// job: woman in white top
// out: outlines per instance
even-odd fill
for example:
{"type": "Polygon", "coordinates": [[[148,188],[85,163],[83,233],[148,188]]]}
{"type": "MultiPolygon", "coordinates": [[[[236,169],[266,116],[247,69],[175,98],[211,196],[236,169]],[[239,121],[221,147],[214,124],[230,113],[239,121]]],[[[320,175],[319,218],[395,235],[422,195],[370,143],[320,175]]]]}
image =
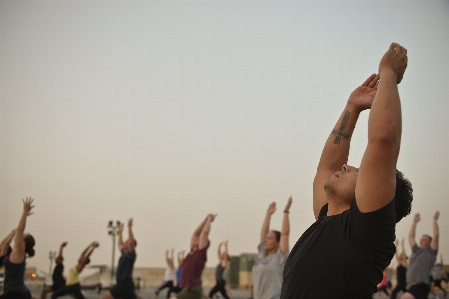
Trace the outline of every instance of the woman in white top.
{"type": "Polygon", "coordinates": [[[290,229],[289,218],[289,210],[292,203],[292,197],[290,197],[283,212],[282,228],[281,232],[272,230],[270,232],[270,224],[271,216],[276,210],[276,202],[270,204],[267,210],[261,231],[260,239],[260,243],[258,247],[258,257],[252,269],[253,279],[253,291],[254,299],[276,299],[280,297],[282,282],[282,278],[284,265],[289,253],[289,233],[290,229]]]}
{"type": "Polygon", "coordinates": [[[167,298],[171,298],[170,297],[171,292],[175,292],[174,287],[174,276],[175,272],[174,261],[174,248],[173,250],[172,248],[171,253],[169,257],[169,250],[166,250],[166,254],[165,255],[167,266],[164,277],[164,280],[161,285],[160,285],[155,289],[155,293],[152,299],[156,299],[161,290],[168,288],[167,294],[167,298]]]}

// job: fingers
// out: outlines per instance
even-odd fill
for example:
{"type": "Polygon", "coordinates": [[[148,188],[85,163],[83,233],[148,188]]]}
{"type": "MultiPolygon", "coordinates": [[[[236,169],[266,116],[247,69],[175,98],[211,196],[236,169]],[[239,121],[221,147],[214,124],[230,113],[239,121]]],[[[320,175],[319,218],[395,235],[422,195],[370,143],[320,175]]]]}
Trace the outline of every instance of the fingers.
{"type": "Polygon", "coordinates": [[[373,78],[373,75],[369,77],[371,78],[373,79],[368,83],[368,85],[366,86],[373,88],[376,86],[380,77],[379,74],[375,74],[373,78]]]}
{"type": "Polygon", "coordinates": [[[369,79],[365,79],[367,80],[360,86],[368,86],[372,80],[376,77],[376,74],[371,74],[373,75],[369,75],[371,76],[367,78],[369,79]]]}

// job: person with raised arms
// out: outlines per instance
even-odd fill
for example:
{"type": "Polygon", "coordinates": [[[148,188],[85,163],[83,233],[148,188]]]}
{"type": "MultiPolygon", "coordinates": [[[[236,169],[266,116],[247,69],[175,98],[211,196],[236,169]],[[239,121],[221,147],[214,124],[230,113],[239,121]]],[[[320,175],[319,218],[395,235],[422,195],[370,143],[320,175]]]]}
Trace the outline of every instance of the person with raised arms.
{"type": "Polygon", "coordinates": [[[53,292],[51,299],[55,299],[65,295],[71,294],[71,296],[77,299],[85,299],[85,298],[81,291],[81,286],[79,282],[79,275],[82,271],[86,265],[90,264],[90,257],[96,247],[97,248],[99,245],[99,243],[94,241],[86,247],[87,248],[83,251],[78,260],[78,263],[69,269],[69,274],[66,281],[66,285],[53,292]]]}
{"type": "Polygon", "coordinates": [[[211,224],[217,216],[216,214],[208,214],[207,216],[196,229],[191,237],[190,246],[190,251],[185,258],[182,265],[182,269],[180,282],[179,286],[183,289],[171,299],[200,299],[203,297],[203,293],[201,276],[207,260],[207,251],[210,245],[209,236],[211,228],[211,224]]]}
{"type": "Polygon", "coordinates": [[[272,202],[267,209],[262,226],[260,234],[260,242],[258,246],[258,257],[254,264],[252,269],[253,279],[253,293],[254,299],[277,299],[280,295],[282,283],[282,272],[289,253],[289,238],[290,230],[289,213],[292,202],[292,197],[289,198],[283,212],[282,231],[270,230],[270,223],[271,217],[276,210],[276,203],[272,202]]]}
{"type": "Polygon", "coordinates": [[[6,254],[12,240],[11,236],[14,235],[14,245],[11,252],[4,259],[3,264],[5,268],[4,292],[0,297],[2,299],[31,299],[32,297],[30,292],[24,282],[25,266],[27,257],[33,257],[35,254],[34,248],[35,244],[35,240],[32,235],[23,233],[26,227],[26,221],[27,217],[33,214],[32,210],[34,207],[33,203],[34,199],[27,197],[21,201],[23,201],[23,207],[22,214],[17,227],[4,241],[5,241],[2,245],[2,250],[1,255],[6,254]]]}
{"type": "Polygon", "coordinates": [[[63,242],[60,246],[59,251],[59,253],[55,260],[56,264],[52,276],[53,285],[45,287],[42,291],[40,299],[45,299],[47,294],[55,291],[65,286],[66,282],[66,280],[63,275],[64,265],[63,266],[63,261],[64,259],[62,254],[63,250],[63,249],[67,244],[67,242],[63,242]]]}
{"type": "Polygon", "coordinates": [[[281,299],[292,299],[330,298],[335,299],[370,299],[377,290],[377,285],[382,279],[383,270],[390,264],[395,252],[395,226],[398,221],[410,213],[412,197],[410,184],[396,168],[401,142],[402,127],[401,104],[398,89],[408,63],[407,50],[397,43],[392,43],[379,63],[379,73],[371,75],[363,84],[352,92],[337,123],[330,133],[323,149],[313,184],[313,209],[316,221],[303,234],[292,249],[284,268],[281,299]],[[359,115],[365,109],[370,109],[368,124],[367,145],[359,168],[347,165],[351,138],[359,115]]]}

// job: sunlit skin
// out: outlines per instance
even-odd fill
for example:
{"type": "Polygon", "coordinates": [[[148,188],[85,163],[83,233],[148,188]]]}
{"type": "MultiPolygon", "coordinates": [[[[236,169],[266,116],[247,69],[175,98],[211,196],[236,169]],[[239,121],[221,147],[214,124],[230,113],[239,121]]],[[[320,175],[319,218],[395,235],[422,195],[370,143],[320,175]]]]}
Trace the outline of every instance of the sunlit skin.
{"type": "Polygon", "coordinates": [[[341,212],[350,208],[351,201],[355,198],[355,191],[359,169],[350,165],[344,164],[341,169],[342,170],[336,172],[325,182],[324,187],[329,200],[336,204],[337,210],[335,211],[332,210],[333,207],[329,207],[330,209],[327,215],[333,215],[341,213],[341,212]]]}

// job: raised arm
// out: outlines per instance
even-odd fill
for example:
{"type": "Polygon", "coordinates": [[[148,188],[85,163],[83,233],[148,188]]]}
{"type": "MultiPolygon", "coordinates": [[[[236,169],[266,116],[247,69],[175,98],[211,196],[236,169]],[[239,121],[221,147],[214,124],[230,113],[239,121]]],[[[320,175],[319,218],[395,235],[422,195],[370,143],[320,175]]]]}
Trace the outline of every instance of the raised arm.
{"type": "Polygon", "coordinates": [[[353,132],[360,113],[364,110],[370,108],[375,96],[377,87],[378,76],[374,73],[360,86],[355,89],[351,94],[344,109],[332,131],[328,137],[323,149],[317,169],[313,184],[313,209],[316,220],[321,209],[328,201],[327,196],[324,190],[324,184],[336,171],[340,170],[343,165],[347,163],[350,147],[350,143],[353,132]]]}
{"type": "Polygon", "coordinates": [[[63,242],[60,246],[58,255],[56,259],[56,263],[58,264],[62,263],[63,255],[63,249],[67,244],[67,242],[63,242]]]}
{"type": "Polygon", "coordinates": [[[217,215],[218,214],[209,214],[206,219],[205,225],[203,227],[200,234],[199,241],[199,248],[200,250],[206,247],[207,247],[209,241],[208,240],[209,235],[211,227],[211,224],[214,220],[217,215]]]}
{"type": "Polygon", "coordinates": [[[276,211],[276,203],[274,202],[272,202],[269,206],[266,212],[264,220],[262,226],[260,234],[260,242],[262,242],[264,240],[268,233],[270,228],[270,222],[272,214],[276,211]]]}
{"type": "Polygon", "coordinates": [[[193,248],[193,245],[195,241],[195,239],[200,237],[202,230],[207,220],[207,217],[206,217],[195,230],[191,238],[191,244],[190,248],[193,248]]]}
{"type": "Polygon", "coordinates": [[[135,247],[135,241],[133,231],[132,229],[133,225],[133,218],[130,218],[128,221],[128,242],[130,243],[129,246],[131,251],[134,251],[135,247]]]}
{"type": "Polygon", "coordinates": [[[403,257],[401,264],[403,265],[401,266],[407,267],[408,264],[406,255],[405,246],[405,241],[406,240],[402,239],[401,244],[402,250],[401,255],[403,255],[404,259],[403,257]]]}
{"type": "Polygon", "coordinates": [[[409,234],[408,238],[410,246],[413,250],[413,248],[416,244],[415,236],[416,234],[416,228],[417,224],[420,220],[420,214],[418,213],[416,214],[415,214],[411,228],[409,234]]]}
{"type": "Polygon", "coordinates": [[[83,269],[86,264],[88,264],[90,255],[92,254],[93,250],[99,246],[99,243],[94,241],[88,246],[86,248],[82,253],[78,261],[77,270],[79,274],[83,269]]]}
{"type": "Polygon", "coordinates": [[[124,246],[123,237],[124,223],[120,223],[117,232],[118,234],[118,238],[117,245],[120,252],[122,250],[124,246]]]}
{"type": "Polygon", "coordinates": [[[32,204],[34,200],[30,197],[25,198],[27,199],[23,199],[23,209],[22,214],[15,232],[14,241],[14,246],[12,251],[10,255],[10,260],[12,263],[19,264],[23,262],[25,258],[26,253],[25,252],[24,231],[26,226],[26,220],[29,215],[34,214],[30,211],[35,207],[32,204]]]}
{"type": "Polygon", "coordinates": [[[396,165],[400,148],[402,129],[402,124],[401,105],[397,86],[401,81],[408,63],[407,50],[396,43],[392,43],[387,51],[382,58],[379,65],[379,81],[377,91],[370,111],[368,123],[368,144],[362,159],[357,180],[355,194],[359,210],[364,213],[375,211],[383,207],[392,201],[395,195],[396,181],[396,165]]]}
{"type": "Polygon", "coordinates": [[[220,242],[219,244],[217,254],[219,262],[220,261],[222,260],[221,255],[221,248],[224,242],[220,242]]]}
{"type": "Polygon", "coordinates": [[[440,254],[440,262],[443,267],[444,265],[442,254],[440,254]]]}
{"type": "Polygon", "coordinates": [[[15,229],[14,229],[1,241],[0,246],[0,256],[4,256],[8,253],[8,249],[12,240],[14,237],[15,233],[15,229]]]}
{"type": "Polygon", "coordinates": [[[431,248],[435,250],[438,250],[439,244],[439,227],[438,225],[439,211],[437,211],[434,216],[433,219],[433,238],[431,242],[431,248]]]}
{"type": "Polygon", "coordinates": [[[289,212],[292,202],[292,197],[289,197],[287,204],[284,210],[282,223],[282,227],[280,241],[279,246],[280,250],[282,253],[286,253],[289,249],[289,237],[290,229],[289,216],[289,212]]]}

